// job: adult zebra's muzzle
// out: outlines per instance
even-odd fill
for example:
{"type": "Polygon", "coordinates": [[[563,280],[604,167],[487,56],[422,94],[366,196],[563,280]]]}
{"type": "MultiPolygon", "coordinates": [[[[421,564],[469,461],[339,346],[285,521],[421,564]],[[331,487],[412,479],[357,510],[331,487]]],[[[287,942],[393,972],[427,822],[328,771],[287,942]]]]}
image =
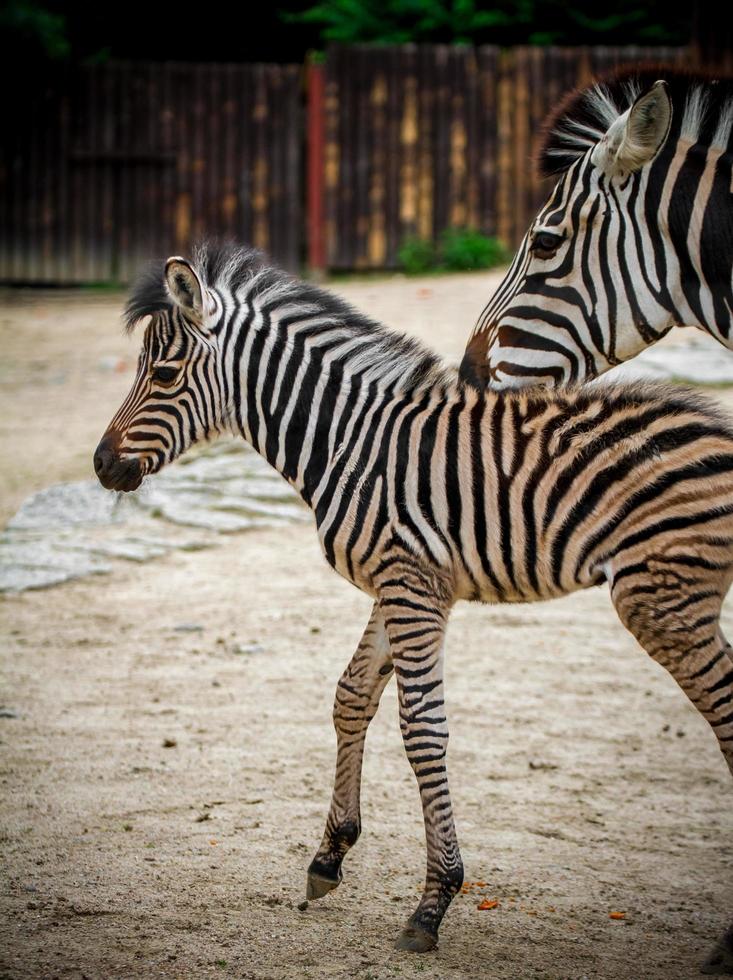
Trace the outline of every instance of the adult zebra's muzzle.
{"type": "Polygon", "coordinates": [[[95,472],[102,486],[107,489],[127,492],[136,490],[142,481],[142,468],[138,458],[121,458],[118,451],[119,443],[119,436],[114,432],[104,434],[93,456],[95,472]]]}

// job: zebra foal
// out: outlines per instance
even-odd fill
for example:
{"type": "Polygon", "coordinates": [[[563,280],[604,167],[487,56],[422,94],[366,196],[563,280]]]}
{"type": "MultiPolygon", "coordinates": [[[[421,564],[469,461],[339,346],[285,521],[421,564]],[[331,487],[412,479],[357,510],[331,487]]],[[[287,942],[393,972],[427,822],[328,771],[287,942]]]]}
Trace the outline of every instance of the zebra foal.
{"type": "Polygon", "coordinates": [[[483,312],[469,340],[462,366],[463,377],[499,389],[583,381],[627,360],[665,335],[673,325],[697,326],[733,350],[733,79],[716,79],[669,68],[626,69],[566,98],[548,123],[539,163],[543,176],[558,176],[557,184],[532,223],[507,274],[483,312]]]}
{"type": "Polygon", "coordinates": [[[148,316],[134,385],[97,447],[93,464],[107,489],[132,490],[195,442],[228,430],[244,437],[294,486],[312,510],[323,552],[332,567],[375,600],[363,637],[337,686],[334,713],[338,749],[334,790],[322,841],[308,870],[307,897],[318,899],[340,883],[342,859],[360,836],[360,773],[366,732],[390,676],[397,675],[401,736],[420,791],[426,831],[427,867],[423,896],[397,942],[401,948],[422,952],[436,945],[440,922],[464,878],[445,769],[448,736],[443,687],[444,637],[452,605],[460,599],[510,603],[547,599],[607,581],[618,616],[651,656],[668,669],[711,725],[728,764],[733,771],[733,655],[719,627],[720,606],[733,577],[733,428],[704,400],[679,390],[651,385],[503,394],[476,390],[454,377],[427,349],[363,317],[333,296],[264,265],[255,252],[231,247],[203,247],[191,263],[174,257],[141,282],[127,305],[128,327],[148,316]]]}

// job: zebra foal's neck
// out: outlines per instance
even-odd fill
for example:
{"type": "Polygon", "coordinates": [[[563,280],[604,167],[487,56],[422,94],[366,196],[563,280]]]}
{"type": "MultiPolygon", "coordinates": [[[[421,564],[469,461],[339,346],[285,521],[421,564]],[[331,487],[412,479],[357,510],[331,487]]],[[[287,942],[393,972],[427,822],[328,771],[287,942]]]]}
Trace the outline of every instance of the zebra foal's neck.
{"type": "MultiPolygon", "coordinates": [[[[293,484],[309,505],[332,460],[366,423],[366,418],[390,401],[416,399],[429,391],[444,392],[450,377],[437,356],[418,342],[394,332],[360,314],[336,296],[263,264],[259,253],[244,248],[204,246],[198,249],[191,267],[200,281],[201,302],[209,305],[211,338],[218,350],[222,404],[218,412],[232,430],[242,436],[293,484]]],[[[177,314],[164,290],[157,296],[153,279],[148,282],[145,293],[135,292],[128,305],[129,324],[158,306],[167,318],[177,314]]]]}

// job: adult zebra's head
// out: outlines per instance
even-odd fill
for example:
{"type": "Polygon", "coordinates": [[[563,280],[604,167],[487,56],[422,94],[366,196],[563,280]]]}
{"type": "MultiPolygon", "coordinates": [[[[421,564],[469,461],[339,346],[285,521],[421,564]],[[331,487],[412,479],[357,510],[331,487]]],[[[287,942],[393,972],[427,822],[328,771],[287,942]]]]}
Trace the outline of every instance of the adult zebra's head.
{"type": "Polygon", "coordinates": [[[468,380],[502,389],[540,383],[556,385],[588,379],[629,358],[664,335],[676,323],[707,325],[695,296],[705,289],[705,264],[717,262],[704,238],[711,219],[705,212],[716,177],[708,148],[729,146],[733,113],[732,88],[670,70],[663,81],[658,68],[628,71],[570,96],[550,121],[540,159],[543,176],[562,174],[549,198],[532,223],[505,278],[486,307],[468,343],[461,371],[468,380]]]}
{"type": "Polygon", "coordinates": [[[135,380],[129,393],[110,423],[94,454],[94,467],[100,481],[106,489],[129,491],[137,489],[143,478],[175,459],[193,443],[223,431],[225,427],[218,331],[223,302],[217,292],[208,289],[195,267],[181,257],[172,257],[162,266],[152,267],[138,282],[126,307],[126,323],[129,331],[141,319],[148,317],[135,380]]]}

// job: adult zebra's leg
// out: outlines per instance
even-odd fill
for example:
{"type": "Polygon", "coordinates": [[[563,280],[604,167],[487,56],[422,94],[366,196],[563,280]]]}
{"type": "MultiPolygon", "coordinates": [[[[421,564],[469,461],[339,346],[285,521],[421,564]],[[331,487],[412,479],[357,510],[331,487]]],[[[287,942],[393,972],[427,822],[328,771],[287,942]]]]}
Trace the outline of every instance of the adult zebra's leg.
{"type": "Polygon", "coordinates": [[[463,867],[454,825],[446,768],[448,733],[443,688],[444,638],[451,601],[449,585],[432,570],[421,566],[411,556],[402,555],[385,560],[380,571],[377,592],[390,644],[398,687],[400,723],[406,754],[416,776],[422,803],[427,845],[427,865],[425,887],[417,908],[397,941],[397,948],[418,952],[435,948],[442,918],[463,880],[463,867]]]}
{"type": "Polygon", "coordinates": [[[367,729],[378,708],[380,697],[393,672],[390,650],[381,613],[376,602],[367,626],[357,649],[337,685],[333,713],[333,720],[337,735],[337,762],[332,799],[322,842],[308,870],[307,899],[320,898],[339,884],[342,878],[341,866],[344,856],[357,840],[361,829],[360,806],[360,791],[363,753],[367,729]]]}
{"type": "MultiPolygon", "coordinates": [[[[612,588],[612,599],[622,621],[649,654],[669,671],[712,728],[730,771],[733,776],[733,650],[723,635],[718,622],[721,605],[730,581],[729,571],[714,561],[690,554],[676,564],[673,556],[648,560],[645,567],[637,565],[635,573],[621,576],[617,570],[612,588]]],[[[702,967],[702,972],[711,975],[733,975],[733,926],[731,924],[702,967]]]]}

